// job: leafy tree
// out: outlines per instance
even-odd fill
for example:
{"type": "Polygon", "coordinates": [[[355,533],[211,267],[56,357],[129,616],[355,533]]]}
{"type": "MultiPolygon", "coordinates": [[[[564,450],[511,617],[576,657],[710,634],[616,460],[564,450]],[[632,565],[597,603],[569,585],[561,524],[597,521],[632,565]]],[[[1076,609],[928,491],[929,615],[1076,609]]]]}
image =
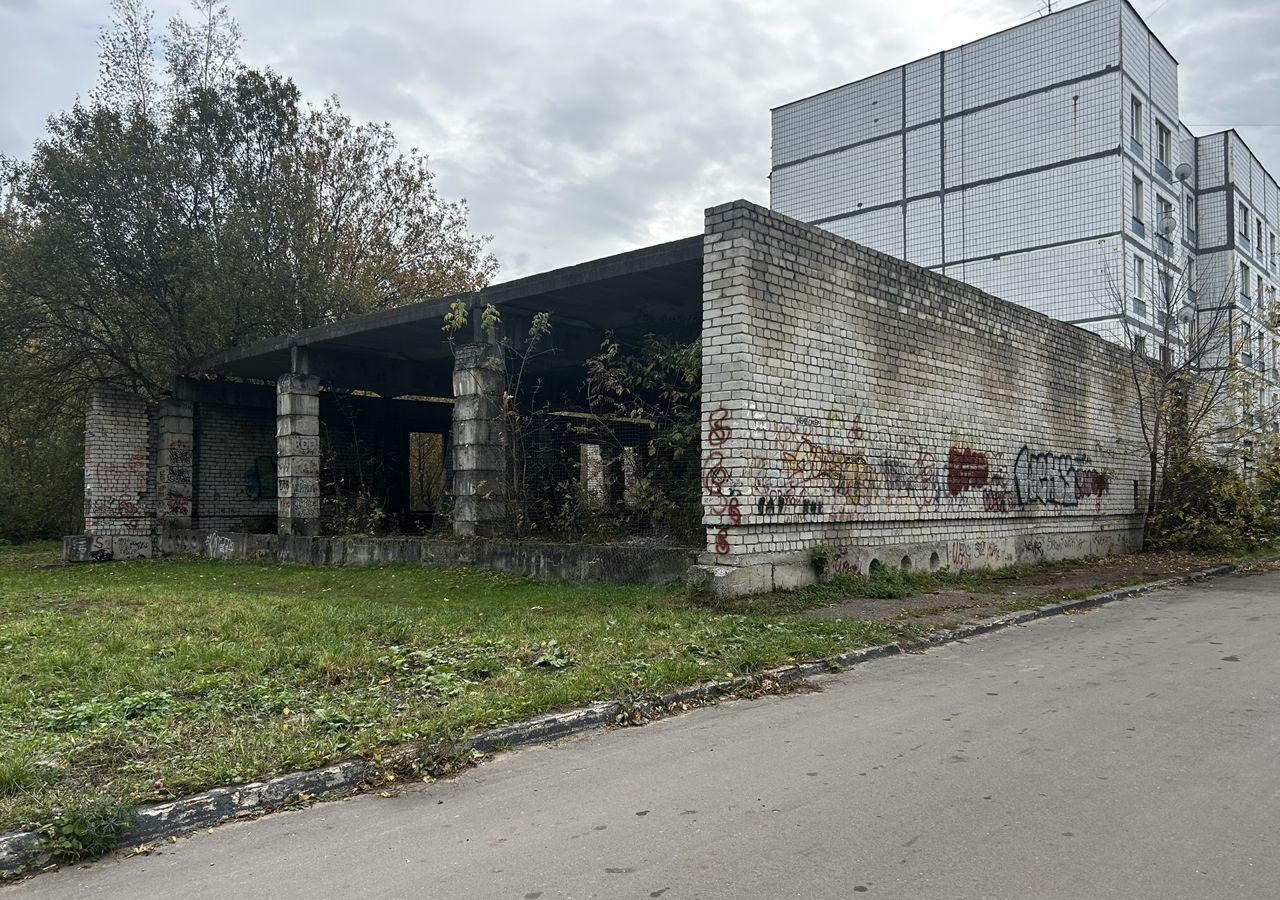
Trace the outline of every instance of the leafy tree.
{"type": "MultiPolygon", "coordinates": [[[[35,391],[63,415],[78,419],[78,403],[88,385],[110,383],[157,399],[196,357],[241,343],[398,305],[480,288],[497,269],[486,240],[468,231],[466,204],[441,198],[424,154],[400,147],[387,124],[355,124],[334,98],[307,104],[292,81],[270,70],[252,70],[239,60],[240,33],[223,0],[194,0],[192,18],[174,17],[161,40],[152,33],[153,14],[141,0],[113,0],[111,21],[99,42],[100,79],[88,98],[53,116],[27,160],[0,160],[0,345],[22,349],[21,391],[35,391]]],[[[0,407],[15,401],[14,367],[6,367],[0,407]]],[[[24,419],[0,413],[1,428],[24,419]]]]}
{"type": "Polygon", "coordinates": [[[53,117],[29,159],[7,166],[5,217],[0,222],[0,288],[4,293],[3,324],[40,348],[49,381],[63,385],[109,381],[156,397],[197,356],[245,341],[481,286],[496,269],[484,241],[468,232],[465,205],[441,199],[424,155],[400,149],[388,125],[356,125],[333,98],[319,105],[305,104],[293,82],[273,72],[249,69],[235,59],[240,35],[222,0],[196,0],[196,23],[174,18],[164,41],[164,73],[157,76],[149,13],[138,0],[115,0],[113,25],[101,40],[101,83],[89,100],[53,117]]]}
{"type": "MultiPolygon", "coordinates": [[[[1189,257],[1179,266],[1166,254],[1157,254],[1148,277],[1111,278],[1108,287],[1110,305],[1120,326],[1120,338],[1127,350],[1129,374],[1138,399],[1137,410],[1148,471],[1144,547],[1152,546],[1175,518],[1165,507],[1174,500],[1171,490],[1184,500],[1191,488],[1190,478],[1215,474],[1218,470],[1208,463],[1191,462],[1196,455],[1212,452],[1225,456],[1243,446],[1249,431],[1238,400],[1251,375],[1240,369],[1235,325],[1232,314],[1236,290],[1234,278],[1212,280],[1199,271],[1189,257]],[[1152,328],[1135,322],[1132,308],[1139,304],[1149,309],[1152,328]]],[[[1167,535],[1158,539],[1167,545],[1167,535]]]]}

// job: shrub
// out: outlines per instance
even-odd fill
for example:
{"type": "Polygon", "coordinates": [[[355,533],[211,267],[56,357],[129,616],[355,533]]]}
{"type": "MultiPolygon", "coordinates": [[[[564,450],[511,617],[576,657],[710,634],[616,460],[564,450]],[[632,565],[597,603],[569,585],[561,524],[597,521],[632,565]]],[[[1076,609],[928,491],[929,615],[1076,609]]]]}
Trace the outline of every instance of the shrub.
{"type": "Polygon", "coordinates": [[[1278,525],[1273,504],[1264,501],[1263,491],[1267,489],[1262,476],[1251,485],[1235,468],[1201,456],[1187,455],[1171,460],[1166,478],[1151,525],[1152,547],[1159,550],[1218,552],[1236,552],[1254,549],[1274,539],[1278,525]]]}

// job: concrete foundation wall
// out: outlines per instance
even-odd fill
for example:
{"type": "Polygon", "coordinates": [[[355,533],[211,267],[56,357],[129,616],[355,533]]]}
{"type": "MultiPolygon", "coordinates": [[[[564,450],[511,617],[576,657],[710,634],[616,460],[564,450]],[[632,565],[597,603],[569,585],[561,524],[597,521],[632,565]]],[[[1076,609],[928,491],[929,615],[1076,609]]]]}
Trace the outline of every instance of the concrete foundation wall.
{"type": "Polygon", "coordinates": [[[1124,353],[1092,334],[746,202],[708,210],[704,262],[703,394],[703,477],[707,554],[718,585],[735,592],[795,586],[815,579],[810,551],[823,543],[834,549],[834,568],[866,572],[874,562],[888,566],[971,568],[1137,549],[1142,523],[1139,500],[1147,491],[1136,403],[1124,353]]]}
{"type": "Polygon", "coordinates": [[[683,578],[697,555],[686,548],[488,541],[468,542],[426,538],[306,537],[192,530],[166,532],[160,539],[160,551],[167,554],[196,555],[217,560],[276,560],[286,563],[321,565],[378,565],[397,562],[446,566],[470,566],[555,580],[614,583],[659,583],[683,578]]]}

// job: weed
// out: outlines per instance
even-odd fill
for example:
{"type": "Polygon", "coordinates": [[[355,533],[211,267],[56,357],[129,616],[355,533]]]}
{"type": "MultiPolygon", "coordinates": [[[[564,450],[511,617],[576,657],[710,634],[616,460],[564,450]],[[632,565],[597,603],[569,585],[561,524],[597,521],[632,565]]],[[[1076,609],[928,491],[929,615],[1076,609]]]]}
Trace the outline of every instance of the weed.
{"type": "Polygon", "coordinates": [[[110,796],[99,795],[81,804],[53,809],[51,819],[40,828],[46,838],[46,848],[56,862],[73,862],[102,855],[115,847],[121,834],[132,824],[133,815],[129,807],[110,796]]]}

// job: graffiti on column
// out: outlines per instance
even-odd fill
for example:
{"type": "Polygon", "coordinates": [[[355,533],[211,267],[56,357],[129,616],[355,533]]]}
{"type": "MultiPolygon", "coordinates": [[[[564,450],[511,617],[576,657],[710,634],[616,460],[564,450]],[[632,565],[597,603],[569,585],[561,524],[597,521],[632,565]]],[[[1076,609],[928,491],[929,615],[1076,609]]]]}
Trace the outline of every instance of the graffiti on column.
{"type": "MultiPolygon", "coordinates": [[[[714,544],[717,555],[727,555],[731,550],[729,529],[742,523],[743,517],[739,493],[733,483],[723,450],[713,449],[707,454],[702,481],[705,494],[717,499],[707,505],[712,515],[720,520],[714,544]]],[[[722,407],[714,410],[708,416],[707,445],[717,448],[723,447],[733,434],[729,411],[722,407]]]]}

